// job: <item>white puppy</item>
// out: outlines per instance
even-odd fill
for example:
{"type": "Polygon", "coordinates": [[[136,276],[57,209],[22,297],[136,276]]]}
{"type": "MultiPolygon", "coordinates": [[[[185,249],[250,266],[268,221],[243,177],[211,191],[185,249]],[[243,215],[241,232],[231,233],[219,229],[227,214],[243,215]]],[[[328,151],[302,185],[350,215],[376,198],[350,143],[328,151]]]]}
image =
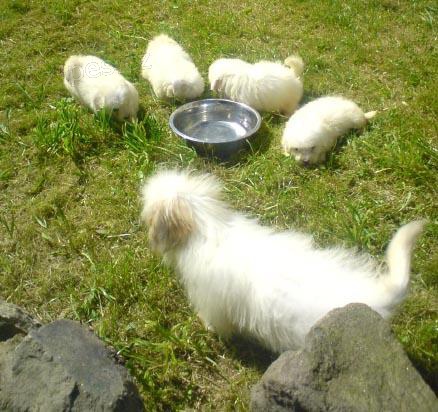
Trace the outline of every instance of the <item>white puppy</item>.
{"type": "Polygon", "coordinates": [[[113,67],[97,57],[93,56],[74,55],[68,58],[64,66],[64,85],[71,94],[83,104],[89,108],[95,113],[102,109],[106,109],[112,112],[113,116],[119,121],[136,119],[138,108],[138,93],[135,87],[127,80],[113,67]]]}
{"type": "Polygon", "coordinates": [[[142,60],[141,75],[150,82],[157,97],[162,99],[167,98],[174,98],[179,100],[192,99],[198,97],[203,93],[204,87],[204,82],[198,70],[190,57],[178,43],[166,35],[162,34],[153,38],[149,43],[145,54],[142,60]]]}
{"type": "Polygon", "coordinates": [[[364,113],[353,101],[340,97],[329,97],[319,98],[305,105],[293,114],[286,124],[283,134],[282,141],[282,146],[286,155],[293,155],[297,161],[304,165],[316,164],[324,161],[326,157],[327,152],[336,144],[337,138],[344,134],[351,129],[359,129],[364,127],[369,119],[375,116],[375,111],[364,113]]]}
{"type": "Polygon", "coordinates": [[[320,249],[313,245],[312,237],[291,231],[277,232],[239,213],[232,211],[220,199],[221,186],[210,175],[192,176],[186,173],[168,171],[159,173],[148,180],[142,190],[143,200],[142,217],[149,227],[149,240],[152,249],[164,256],[165,262],[175,267],[180,276],[190,301],[206,326],[225,337],[237,332],[254,337],[271,350],[278,352],[302,346],[305,335],[314,323],[332,309],[354,302],[366,303],[386,318],[405,295],[409,281],[411,252],[416,238],[423,228],[423,222],[415,221],[404,226],[394,235],[387,252],[388,270],[381,269],[370,257],[341,248],[320,249]]]}
{"type": "Polygon", "coordinates": [[[303,83],[300,77],[304,68],[303,60],[297,56],[290,56],[285,60],[284,65],[278,62],[261,61],[255,64],[251,64],[239,59],[219,59],[213,62],[209,69],[209,78],[211,90],[218,92],[220,96],[247,104],[259,111],[274,112],[279,112],[289,115],[294,112],[303,94],[303,83]]]}

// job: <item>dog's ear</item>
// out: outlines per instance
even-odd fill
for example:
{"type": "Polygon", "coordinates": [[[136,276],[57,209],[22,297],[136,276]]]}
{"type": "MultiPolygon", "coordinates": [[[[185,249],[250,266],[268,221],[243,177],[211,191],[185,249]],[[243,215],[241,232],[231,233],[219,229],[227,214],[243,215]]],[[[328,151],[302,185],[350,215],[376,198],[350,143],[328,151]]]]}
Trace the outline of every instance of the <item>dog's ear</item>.
{"type": "Polygon", "coordinates": [[[149,240],[151,248],[156,251],[162,253],[179,245],[185,241],[194,230],[195,224],[191,209],[188,201],[182,198],[172,199],[170,204],[160,205],[147,223],[149,224],[149,240]]]}

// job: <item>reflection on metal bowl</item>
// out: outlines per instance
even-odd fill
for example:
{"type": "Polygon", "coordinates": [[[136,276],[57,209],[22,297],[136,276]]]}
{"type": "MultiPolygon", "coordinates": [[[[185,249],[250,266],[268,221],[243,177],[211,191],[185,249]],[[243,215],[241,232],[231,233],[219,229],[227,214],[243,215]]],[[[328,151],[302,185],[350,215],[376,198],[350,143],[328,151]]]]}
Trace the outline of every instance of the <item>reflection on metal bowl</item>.
{"type": "Polygon", "coordinates": [[[223,99],[207,99],[196,101],[183,105],[173,112],[169,120],[169,124],[173,132],[182,138],[200,153],[206,155],[214,156],[224,160],[243,149],[248,147],[248,141],[257,131],[261,124],[261,118],[258,112],[247,105],[241,103],[223,99]]]}

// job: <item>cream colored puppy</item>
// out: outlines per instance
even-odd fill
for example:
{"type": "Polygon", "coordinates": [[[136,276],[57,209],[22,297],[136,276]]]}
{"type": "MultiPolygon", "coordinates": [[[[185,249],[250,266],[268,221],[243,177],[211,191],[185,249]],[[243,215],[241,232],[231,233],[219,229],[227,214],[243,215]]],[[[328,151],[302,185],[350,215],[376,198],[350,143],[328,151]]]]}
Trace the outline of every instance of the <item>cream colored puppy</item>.
{"type": "Polygon", "coordinates": [[[68,58],[64,66],[64,84],[68,91],[78,100],[94,112],[104,109],[111,111],[113,116],[119,121],[136,119],[138,109],[138,93],[134,85],[127,80],[112,66],[95,56],[74,55],[68,58]]]}
{"type": "Polygon", "coordinates": [[[259,111],[274,112],[279,112],[290,115],[294,112],[303,94],[303,83],[301,77],[304,68],[304,64],[301,58],[297,56],[290,56],[285,60],[284,65],[278,62],[261,61],[255,64],[251,64],[239,59],[219,59],[212,63],[209,69],[209,79],[211,90],[216,91],[222,97],[247,104],[259,111]]]}
{"type": "Polygon", "coordinates": [[[286,124],[282,138],[282,145],[284,152],[287,156],[293,155],[296,161],[303,165],[310,165],[319,163],[324,161],[327,153],[335,144],[338,138],[347,132],[351,129],[359,129],[364,127],[369,119],[375,116],[376,111],[365,113],[352,101],[342,97],[329,97],[319,98],[305,105],[293,114],[286,124]]]}
{"type": "Polygon", "coordinates": [[[273,351],[280,352],[302,346],[306,335],[314,323],[331,310],[353,302],[365,303],[383,316],[388,318],[405,296],[409,285],[411,255],[417,236],[421,233],[424,221],[415,221],[401,227],[392,238],[386,256],[388,266],[382,266],[368,256],[341,247],[321,248],[315,246],[311,236],[293,231],[280,232],[260,224],[255,220],[231,209],[221,198],[221,184],[210,175],[197,176],[182,172],[164,171],[150,177],[142,189],[143,201],[142,217],[149,227],[149,240],[151,248],[164,257],[164,261],[175,268],[191,303],[207,327],[225,337],[237,333],[251,336],[273,351]]]}
{"type": "Polygon", "coordinates": [[[198,70],[190,57],[178,43],[165,34],[161,34],[153,38],[149,43],[145,54],[142,60],[142,64],[141,71],[142,77],[150,82],[157,97],[162,99],[169,98],[174,98],[178,100],[194,99],[202,94],[204,89],[204,82],[198,70]]]}

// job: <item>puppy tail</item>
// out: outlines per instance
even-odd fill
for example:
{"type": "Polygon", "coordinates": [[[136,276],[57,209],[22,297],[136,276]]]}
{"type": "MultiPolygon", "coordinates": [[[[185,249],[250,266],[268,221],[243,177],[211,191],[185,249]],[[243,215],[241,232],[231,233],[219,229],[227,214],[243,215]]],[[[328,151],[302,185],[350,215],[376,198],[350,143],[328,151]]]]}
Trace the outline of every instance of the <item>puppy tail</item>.
{"type": "Polygon", "coordinates": [[[294,72],[297,77],[301,76],[304,70],[304,63],[301,57],[297,55],[291,55],[285,59],[284,64],[288,67],[294,72]]]}
{"type": "Polygon", "coordinates": [[[399,300],[403,297],[407,290],[410,276],[410,268],[412,251],[416,240],[423,230],[426,220],[417,220],[409,223],[403,226],[396,232],[389,245],[386,253],[386,257],[389,269],[389,275],[384,277],[385,286],[387,290],[389,290],[392,297],[399,295],[398,296],[399,300]]]}
{"type": "Polygon", "coordinates": [[[364,115],[367,120],[369,120],[375,117],[378,112],[376,111],[371,111],[364,114],[364,115]]]}

